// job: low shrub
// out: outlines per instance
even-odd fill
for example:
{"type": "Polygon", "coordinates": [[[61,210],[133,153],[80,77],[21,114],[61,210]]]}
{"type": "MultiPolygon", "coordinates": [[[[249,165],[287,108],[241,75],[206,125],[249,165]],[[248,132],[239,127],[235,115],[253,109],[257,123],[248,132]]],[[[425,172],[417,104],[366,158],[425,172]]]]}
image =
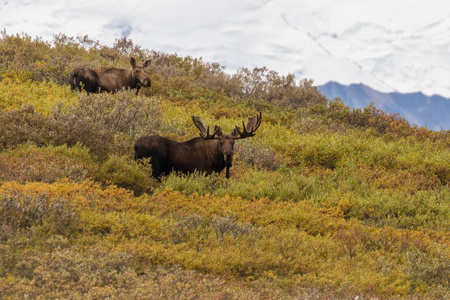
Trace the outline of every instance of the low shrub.
{"type": "Polygon", "coordinates": [[[232,237],[236,239],[243,235],[248,236],[252,235],[254,239],[258,238],[258,229],[249,223],[241,224],[238,222],[236,217],[224,217],[216,215],[211,219],[206,218],[200,215],[194,214],[190,214],[183,217],[172,226],[168,227],[173,243],[177,244],[183,242],[187,242],[191,238],[188,236],[195,232],[198,234],[205,234],[205,232],[214,232],[219,239],[223,242],[225,237],[232,237]]]}
{"type": "Polygon", "coordinates": [[[2,110],[0,112],[0,122],[3,126],[0,126],[0,150],[2,150],[26,143],[31,142],[38,146],[42,146],[49,145],[52,137],[58,130],[57,124],[48,117],[37,113],[32,105],[28,105],[18,110],[8,110],[10,111],[2,110]]]}
{"type": "Polygon", "coordinates": [[[433,255],[416,250],[409,251],[407,254],[407,260],[408,272],[416,285],[424,284],[429,285],[439,285],[448,291],[450,288],[450,255],[446,249],[445,245],[437,245],[436,254],[432,256],[433,255]]]}
{"type": "Polygon", "coordinates": [[[95,180],[100,182],[105,185],[114,185],[133,191],[136,197],[144,193],[150,193],[156,186],[156,180],[151,177],[152,170],[148,160],[141,162],[137,162],[126,156],[119,156],[111,155],[106,161],[101,164],[95,175],[95,180]]]}
{"type": "Polygon", "coordinates": [[[235,146],[236,160],[243,161],[248,164],[252,166],[258,167],[270,170],[276,170],[279,166],[278,158],[274,151],[270,148],[254,144],[250,139],[239,141],[235,146]]]}
{"type": "Polygon", "coordinates": [[[50,81],[43,81],[35,82],[25,78],[22,74],[0,72],[1,83],[0,86],[0,110],[19,110],[27,106],[32,105],[37,112],[46,116],[51,115],[51,108],[58,103],[62,106],[66,107],[75,101],[76,97],[70,90],[68,86],[61,86],[54,82],[50,81]]]}
{"type": "Polygon", "coordinates": [[[306,135],[297,141],[291,142],[289,146],[284,148],[284,154],[290,157],[291,164],[301,166],[325,168],[333,170],[340,165],[345,155],[343,143],[343,138],[340,136],[332,136],[325,134],[316,134],[314,135],[306,135]]]}
{"type": "Polygon", "coordinates": [[[6,195],[0,195],[0,224],[10,226],[14,229],[24,229],[32,227],[36,227],[45,232],[49,232],[53,234],[62,234],[67,235],[79,230],[79,220],[77,211],[70,201],[64,198],[51,198],[46,192],[35,195],[29,195],[18,192],[13,192],[6,195]]]}
{"type": "Polygon", "coordinates": [[[367,224],[383,227],[390,226],[397,228],[416,230],[420,230],[426,228],[438,231],[449,231],[450,225],[446,220],[450,214],[447,201],[450,194],[449,190],[443,190],[439,192],[433,191],[416,191],[412,196],[406,192],[402,192],[391,190],[383,191],[375,190],[363,196],[355,197],[352,205],[349,209],[348,216],[357,218],[367,224]]]}
{"type": "Polygon", "coordinates": [[[52,145],[56,146],[65,145],[71,147],[78,144],[89,148],[91,154],[101,159],[105,159],[111,153],[124,153],[124,150],[131,154],[130,143],[125,137],[118,136],[114,131],[106,129],[86,118],[82,118],[68,114],[55,117],[42,115],[36,112],[33,106],[28,106],[18,110],[4,111],[0,111],[0,122],[5,125],[0,127],[0,150],[14,147],[18,145],[31,142],[37,146],[47,146],[52,145]]]}
{"type": "Polygon", "coordinates": [[[221,175],[214,173],[210,175],[200,172],[196,172],[192,174],[186,175],[179,173],[174,172],[169,175],[165,177],[163,177],[162,182],[159,188],[162,190],[170,190],[179,191],[189,195],[196,193],[201,194],[215,193],[219,190],[224,190],[228,184],[223,174],[221,175]]]}
{"type": "Polygon", "coordinates": [[[291,74],[283,76],[272,70],[268,70],[265,66],[261,68],[254,68],[252,71],[246,68],[242,68],[238,70],[237,74],[233,76],[234,80],[240,80],[242,87],[242,92],[238,95],[233,96],[241,99],[250,98],[261,100],[272,104],[278,106],[297,109],[301,107],[305,107],[317,104],[327,104],[327,99],[318,91],[317,87],[313,86],[313,81],[305,79],[298,82],[295,81],[295,76],[291,74]]]}
{"type": "Polygon", "coordinates": [[[108,93],[94,94],[78,93],[78,99],[77,103],[65,109],[59,105],[54,110],[54,118],[58,120],[61,119],[84,119],[95,124],[102,130],[122,133],[133,139],[145,134],[155,134],[161,125],[161,120],[159,110],[159,100],[155,97],[150,98],[139,96],[136,97],[132,91],[123,90],[113,94],[108,93]]]}
{"type": "Polygon", "coordinates": [[[67,146],[54,146],[38,147],[33,144],[22,144],[11,150],[0,152],[0,168],[2,171],[0,174],[0,180],[21,182],[34,181],[51,183],[64,178],[73,181],[80,182],[92,177],[97,167],[89,153],[89,150],[78,145],[68,149],[67,146]]]}
{"type": "Polygon", "coordinates": [[[102,160],[113,154],[120,155],[132,155],[132,140],[140,135],[154,133],[160,125],[157,101],[148,98],[132,97],[130,92],[124,91],[112,96],[108,94],[92,95],[85,95],[81,94],[78,104],[68,107],[59,105],[54,108],[52,115],[45,116],[36,112],[33,106],[27,106],[17,110],[0,111],[0,122],[5,125],[0,127],[0,150],[10,148],[25,143],[31,142],[39,146],[45,146],[52,145],[56,146],[65,145],[71,147],[78,144],[89,148],[91,154],[102,160]]]}

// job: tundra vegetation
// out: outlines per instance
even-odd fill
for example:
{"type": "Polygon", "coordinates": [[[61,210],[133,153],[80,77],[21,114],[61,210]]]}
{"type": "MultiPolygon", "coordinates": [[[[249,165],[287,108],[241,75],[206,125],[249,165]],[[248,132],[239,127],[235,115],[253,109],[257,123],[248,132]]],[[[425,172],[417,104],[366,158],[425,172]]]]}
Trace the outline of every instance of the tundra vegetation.
{"type": "Polygon", "coordinates": [[[126,39],[119,39],[111,48],[85,37],[74,38],[56,34],[51,42],[25,35],[9,35],[3,30],[0,41],[0,299],[45,298],[88,299],[211,299],[439,299],[450,299],[450,132],[430,130],[410,124],[400,116],[386,113],[371,105],[363,109],[351,109],[338,99],[325,99],[309,79],[296,80],[293,75],[281,75],[266,68],[242,69],[231,75],[222,66],[197,59],[143,49],[126,39]],[[200,173],[185,175],[172,173],[156,181],[151,175],[151,161],[135,163],[133,145],[141,136],[158,135],[180,142],[199,136],[199,132],[189,116],[201,116],[205,124],[219,124],[226,133],[261,110],[264,119],[255,137],[236,142],[231,178],[226,179],[224,172],[208,176],[200,173]],[[112,67],[128,68],[131,55],[138,61],[152,60],[148,70],[153,86],[141,90],[137,97],[133,90],[96,94],[72,92],[69,86],[69,73],[76,67],[104,70],[112,67]]]}

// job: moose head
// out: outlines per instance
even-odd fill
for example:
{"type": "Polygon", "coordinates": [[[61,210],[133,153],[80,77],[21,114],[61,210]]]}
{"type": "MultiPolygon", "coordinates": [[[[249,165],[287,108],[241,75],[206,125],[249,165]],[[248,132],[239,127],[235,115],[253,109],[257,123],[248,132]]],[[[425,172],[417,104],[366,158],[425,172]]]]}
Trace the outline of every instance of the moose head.
{"type": "Polygon", "coordinates": [[[220,126],[216,125],[212,134],[210,134],[209,126],[205,126],[201,120],[201,118],[197,116],[191,116],[194,124],[200,132],[200,136],[205,140],[209,140],[213,139],[218,141],[216,151],[223,155],[223,159],[225,163],[226,171],[226,178],[229,178],[229,170],[232,165],[232,162],[234,150],[234,140],[241,139],[251,137],[255,135],[255,131],[259,128],[262,119],[262,115],[260,111],[260,114],[253,117],[248,118],[247,125],[242,122],[243,130],[242,128],[242,132],[237,125],[230,134],[223,134],[220,126]]]}
{"type": "Polygon", "coordinates": [[[130,77],[135,80],[136,87],[139,89],[142,86],[146,87],[150,87],[151,85],[151,81],[149,75],[146,73],[145,68],[146,68],[151,64],[150,60],[145,61],[143,65],[138,65],[133,57],[130,58],[130,63],[132,67],[131,70],[131,75],[130,77]]]}

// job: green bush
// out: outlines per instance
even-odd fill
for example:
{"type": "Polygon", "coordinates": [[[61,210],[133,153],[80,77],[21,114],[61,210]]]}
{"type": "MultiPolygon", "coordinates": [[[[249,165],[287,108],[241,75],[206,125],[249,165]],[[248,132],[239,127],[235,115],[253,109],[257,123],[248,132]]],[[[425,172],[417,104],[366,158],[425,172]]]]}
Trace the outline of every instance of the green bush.
{"type": "Polygon", "coordinates": [[[333,136],[322,134],[311,135],[305,136],[300,140],[298,144],[294,144],[293,147],[288,154],[293,160],[294,164],[300,165],[304,165],[308,167],[319,167],[333,170],[339,166],[345,154],[342,143],[344,139],[340,136],[333,136]]]}
{"type": "Polygon", "coordinates": [[[156,182],[151,175],[151,165],[145,159],[141,164],[135,161],[126,156],[119,156],[111,155],[106,161],[102,163],[95,175],[95,179],[105,185],[110,185],[112,184],[133,191],[137,197],[143,193],[149,193],[156,187],[156,182]]]}

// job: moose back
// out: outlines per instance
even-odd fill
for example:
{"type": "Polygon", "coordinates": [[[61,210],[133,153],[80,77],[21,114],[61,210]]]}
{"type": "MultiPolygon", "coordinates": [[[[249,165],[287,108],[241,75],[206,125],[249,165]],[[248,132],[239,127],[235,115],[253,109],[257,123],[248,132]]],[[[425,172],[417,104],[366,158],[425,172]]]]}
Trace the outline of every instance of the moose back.
{"type": "Polygon", "coordinates": [[[205,129],[200,117],[192,116],[192,119],[195,125],[199,130],[201,136],[181,143],[159,136],[148,136],[140,138],[135,144],[134,148],[135,152],[135,160],[139,160],[145,158],[151,158],[152,170],[152,176],[159,179],[161,175],[167,175],[173,171],[179,171],[186,174],[192,173],[196,170],[204,172],[209,175],[213,172],[219,173],[226,168],[226,178],[230,178],[230,168],[232,164],[234,145],[235,140],[254,136],[256,131],[261,123],[262,115],[248,118],[247,126],[243,126],[242,133],[237,125],[231,134],[223,134],[219,126],[215,126],[214,132],[210,135],[209,126],[205,129]]]}
{"type": "Polygon", "coordinates": [[[87,68],[77,68],[72,71],[70,75],[70,85],[72,90],[83,88],[87,93],[96,93],[104,91],[107,92],[115,92],[123,88],[127,88],[136,89],[136,94],[137,96],[141,87],[151,87],[151,81],[149,76],[144,69],[150,65],[150,60],[148,60],[142,65],[138,65],[132,56],[130,59],[131,68],[127,69],[110,68],[102,72],[98,72],[87,68]]]}

